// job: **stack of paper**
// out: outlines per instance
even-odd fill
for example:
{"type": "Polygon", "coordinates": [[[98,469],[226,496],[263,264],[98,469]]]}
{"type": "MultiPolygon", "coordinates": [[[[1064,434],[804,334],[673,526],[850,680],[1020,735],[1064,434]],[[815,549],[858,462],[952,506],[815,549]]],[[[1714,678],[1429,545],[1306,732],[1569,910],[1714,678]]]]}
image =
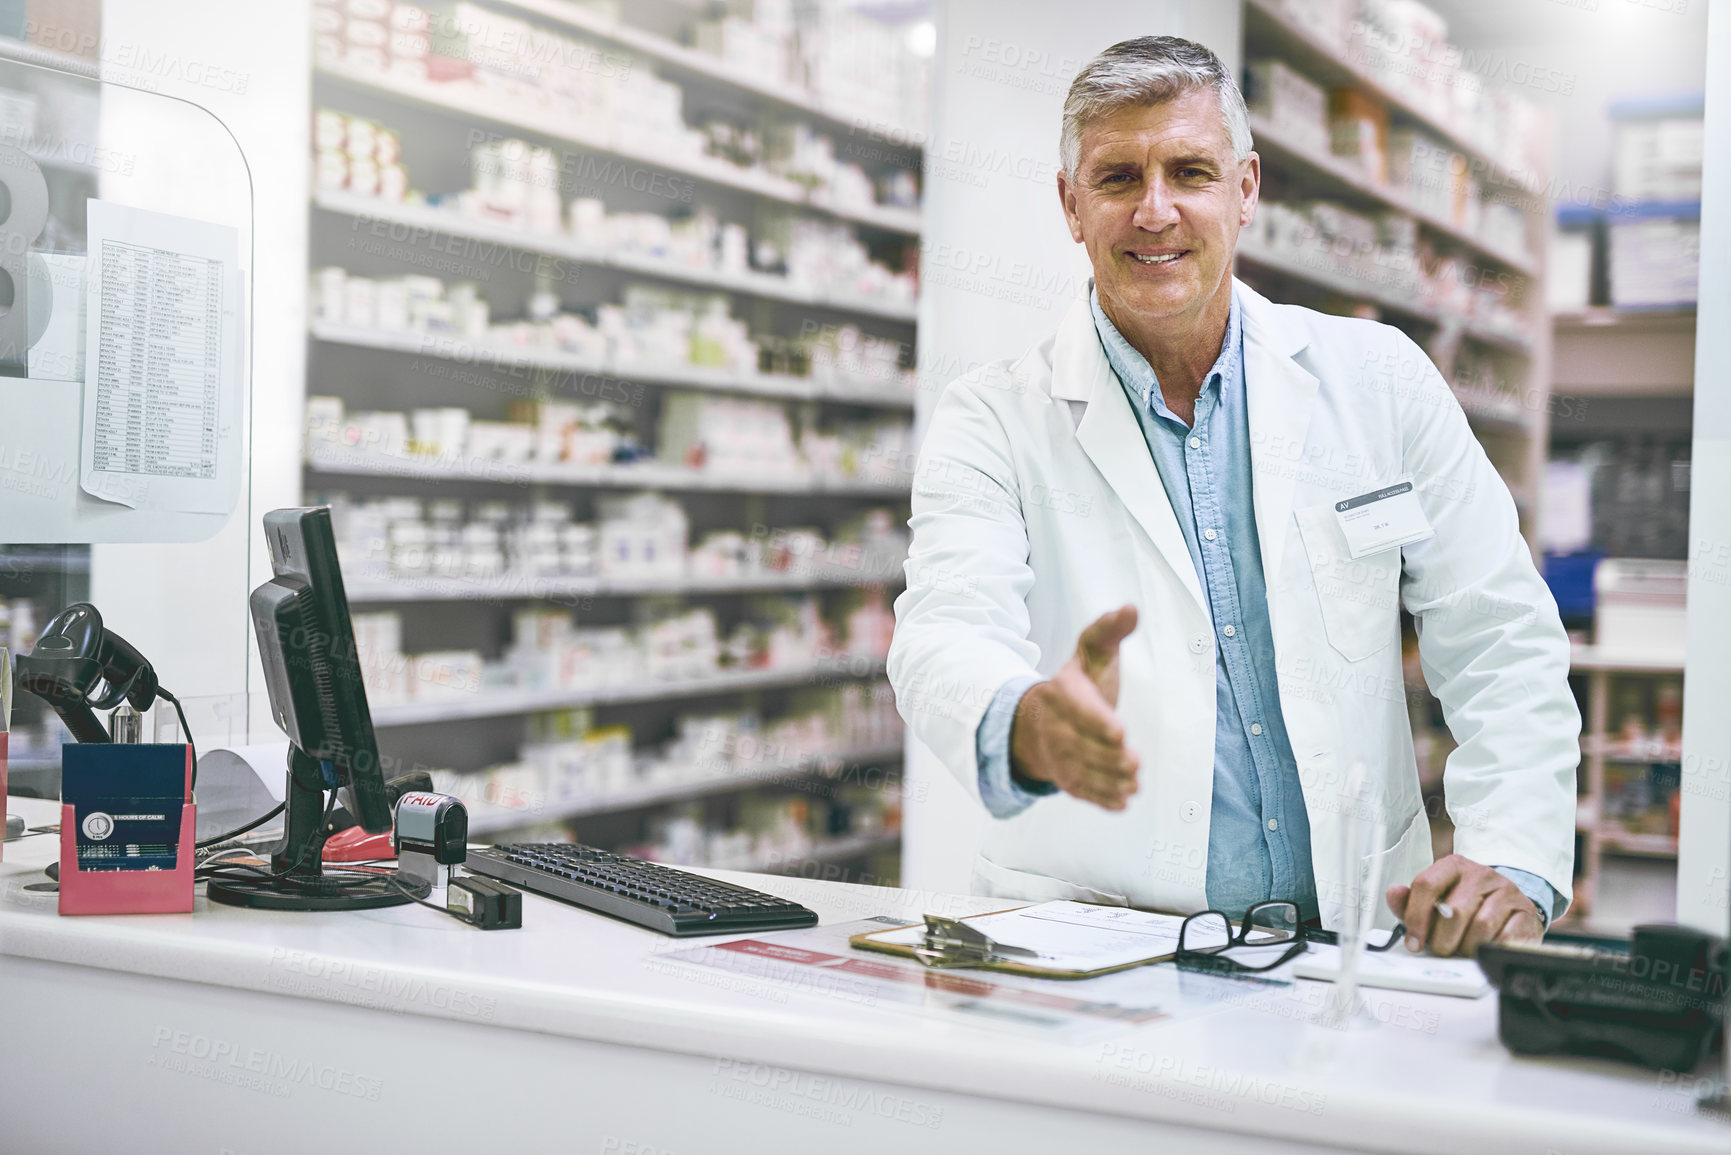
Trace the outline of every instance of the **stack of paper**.
{"type": "MultiPolygon", "coordinates": [[[[1030,907],[967,918],[968,925],[984,933],[995,942],[1034,951],[1037,957],[1015,959],[1020,963],[1049,970],[1087,972],[1166,959],[1176,953],[1183,917],[1112,906],[1100,906],[1068,901],[1056,901],[1030,907]]],[[[925,944],[925,925],[915,925],[896,933],[874,936],[885,945],[914,946],[925,944]]]]}
{"type": "MultiPolygon", "coordinates": [[[[1423,993],[1476,998],[1492,989],[1478,964],[1470,958],[1443,958],[1407,953],[1403,946],[1398,945],[1386,952],[1364,952],[1359,963],[1358,976],[1359,985],[1423,993]]],[[[1293,973],[1297,978],[1336,981],[1340,974],[1340,948],[1332,945],[1312,944],[1294,966],[1293,973]]]]}

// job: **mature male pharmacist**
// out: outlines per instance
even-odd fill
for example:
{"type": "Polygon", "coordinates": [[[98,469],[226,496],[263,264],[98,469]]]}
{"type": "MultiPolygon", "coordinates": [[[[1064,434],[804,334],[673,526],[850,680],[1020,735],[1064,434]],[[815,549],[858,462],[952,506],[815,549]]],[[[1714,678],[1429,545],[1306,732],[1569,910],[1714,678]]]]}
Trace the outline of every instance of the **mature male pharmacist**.
{"type": "Polygon", "coordinates": [[[1486,941],[1536,938],[1570,901],[1580,717],[1567,683],[1569,649],[1553,600],[1532,565],[1512,501],[1439,373],[1418,346],[1394,327],[1272,303],[1230,276],[1239,231],[1254,219],[1261,175],[1243,100],[1228,71],[1204,46],[1152,36],[1113,45],[1079,72],[1064,105],[1058,195],[1074,241],[1085,245],[1094,271],[1088,300],[1074,305],[1051,340],[951,383],[933,410],[913,490],[908,589],[900,596],[889,670],[907,723],[993,815],[974,871],[976,891],[1036,900],[1065,897],[1237,915],[1258,900],[1289,899],[1330,927],[1361,898],[1385,925],[1403,919],[1409,948],[1467,954],[1486,941]],[[1423,671],[1458,743],[1444,775],[1457,852],[1434,863],[1402,687],[1401,606],[1415,616],[1423,671]],[[1372,867],[1386,886],[1386,911],[1360,890],[1372,867]]]}

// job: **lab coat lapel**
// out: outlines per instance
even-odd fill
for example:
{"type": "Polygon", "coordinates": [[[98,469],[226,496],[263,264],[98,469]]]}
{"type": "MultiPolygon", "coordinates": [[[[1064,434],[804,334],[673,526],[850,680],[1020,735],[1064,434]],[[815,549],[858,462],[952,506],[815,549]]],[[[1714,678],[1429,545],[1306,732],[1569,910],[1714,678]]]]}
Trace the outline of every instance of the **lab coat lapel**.
{"type": "Polygon", "coordinates": [[[1083,401],[1087,405],[1076,431],[1078,443],[1140,526],[1206,617],[1209,613],[1189,551],[1136,416],[1100,344],[1088,303],[1074,304],[1059,330],[1053,352],[1053,397],[1064,400],[1083,401]]]}
{"type": "Polygon", "coordinates": [[[1303,447],[1320,383],[1293,358],[1308,342],[1301,329],[1283,322],[1270,302],[1241,283],[1237,285],[1244,326],[1244,365],[1252,464],[1253,504],[1265,580],[1270,590],[1277,589],[1294,504],[1299,458],[1293,457],[1291,447],[1303,447]]]}

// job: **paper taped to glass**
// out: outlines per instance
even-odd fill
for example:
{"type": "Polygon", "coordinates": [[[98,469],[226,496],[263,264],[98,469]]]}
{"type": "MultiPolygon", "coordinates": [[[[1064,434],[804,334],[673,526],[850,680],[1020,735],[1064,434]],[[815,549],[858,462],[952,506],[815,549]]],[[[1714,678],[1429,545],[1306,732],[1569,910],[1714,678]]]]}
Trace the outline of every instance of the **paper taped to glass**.
{"type": "Polygon", "coordinates": [[[242,449],[241,286],[235,228],[91,199],[88,203],[88,252],[83,399],[80,447],[80,486],[90,496],[140,510],[222,514],[231,511],[237,498],[242,449]]]}

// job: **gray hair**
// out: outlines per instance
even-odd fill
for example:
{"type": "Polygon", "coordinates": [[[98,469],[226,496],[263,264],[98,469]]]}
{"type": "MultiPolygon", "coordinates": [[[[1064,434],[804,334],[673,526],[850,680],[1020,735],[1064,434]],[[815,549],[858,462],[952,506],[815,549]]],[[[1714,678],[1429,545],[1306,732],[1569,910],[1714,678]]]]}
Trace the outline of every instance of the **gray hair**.
{"type": "Polygon", "coordinates": [[[1198,43],[1171,36],[1149,36],[1118,42],[1089,61],[1072,81],[1063,109],[1060,155],[1064,171],[1073,175],[1080,158],[1081,135],[1088,121],[1130,107],[1165,103],[1199,87],[1215,91],[1236,159],[1243,162],[1253,148],[1246,101],[1231,74],[1213,52],[1198,43]]]}

